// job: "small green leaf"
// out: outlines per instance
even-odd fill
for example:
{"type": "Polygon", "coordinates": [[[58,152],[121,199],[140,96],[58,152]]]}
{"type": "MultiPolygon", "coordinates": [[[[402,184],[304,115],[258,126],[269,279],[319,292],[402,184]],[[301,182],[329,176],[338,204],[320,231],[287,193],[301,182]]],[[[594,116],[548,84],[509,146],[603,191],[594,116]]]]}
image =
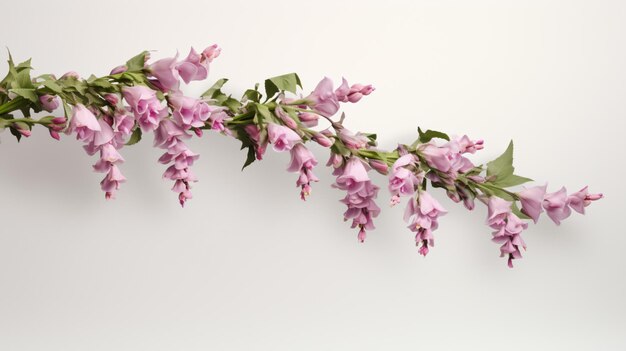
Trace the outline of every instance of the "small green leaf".
{"type": "Polygon", "coordinates": [[[494,160],[487,163],[487,176],[495,176],[498,178],[505,178],[513,174],[515,168],[512,166],[513,158],[513,141],[511,141],[508,146],[504,153],[494,160]]]}
{"type": "Polygon", "coordinates": [[[217,81],[206,91],[201,95],[203,97],[214,98],[216,93],[221,93],[220,89],[221,89],[228,80],[229,79],[223,78],[217,81]]]}
{"type": "Polygon", "coordinates": [[[126,144],[127,146],[133,145],[137,143],[141,140],[142,136],[142,132],[140,128],[138,127],[136,127],[131,135],[131,136],[126,144]]]}
{"type": "Polygon", "coordinates": [[[227,107],[230,111],[235,112],[241,107],[241,103],[237,100],[229,96],[228,98],[221,103],[222,105],[227,107]]]}
{"type": "Polygon", "coordinates": [[[511,208],[513,214],[514,214],[521,219],[531,219],[531,217],[530,217],[521,211],[517,205],[517,203],[515,202],[513,202],[511,208]]]}
{"type": "Polygon", "coordinates": [[[432,130],[428,130],[424,133],[418,126],[419,141],[423,143],[427,143],[428,142],[434,138],[438,138],[443,139],[449,141],[450,139],[448,135],[442,132],[432,130]]]}
{"type": "Polygon", "coordinates": [[[23,97],[35,103],[38,102],[38,96],[35,89],[24,89],[20,88],[18,89],[11,89],[8,91],[15,93],[15,94],[23,97]]]}
{"type": "Polygon", "coordinates": [[[273,77],[265,80],[265,86],[266,94],[268,99],[272,97],[280,91],[287,91],[295,94],[297,91],[297,86],[302,87],[300,79],[296,73],[290,73],[284,75],[273,77]]]}
{"type": "Polygon", "coordinates": [[[268,107],[265,105],[258,103],[256,104],[255,104],[257,112],[258,112],[256,116],[255,117],[257,120],[257,124],[261,124],[265,121],[272,120],[272,115],[268,107]],[[257,118],[260,116],[262,118],[257,118]]]}
{"type": "Polygon", "coordinates": [[[143,52],[135,56],[127,61],[126,64],[128,71],[137,71],[142,70],[145,64],[145,58],[148,53],[147,51],[143,51],[143,52]]]}
{"type": "Polygon", "coordinates": [[[503,178],[499,176],[497,176],[496,180],[492,182],[492,184],[505,188],[520,185],[533,180],[529,178],[523,177],[512,174],[508,176],[503,178]]]}
{"type": "Polygon", "coordinates": [[[256,156],[255,149],[253,145],[249,145],[248,148],[246,160],[243,166],[242,167],[242,171],[256,160],[256,156]]]}
{"type": "Polygon", "coordinates": [[[62,93],[62,89],[60,85],[59,85],[53,80],[46,80],[41,83],[41,84],[52,91],[53,92],[58,94],[62,93]]]}
{"type": "Polygon", "coordinates": [[[249,89],[244,92],[243,97],[250,101],[259,102],[262,96],[261,93],[256,90],[250,89],[249,89]]]}

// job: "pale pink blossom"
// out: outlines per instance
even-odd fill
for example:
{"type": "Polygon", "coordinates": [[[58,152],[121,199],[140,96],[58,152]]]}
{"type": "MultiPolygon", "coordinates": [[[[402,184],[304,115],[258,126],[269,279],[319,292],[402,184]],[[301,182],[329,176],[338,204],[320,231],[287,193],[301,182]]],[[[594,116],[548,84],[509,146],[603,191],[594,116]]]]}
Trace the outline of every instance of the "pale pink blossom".
{"type": "Polygon", "coordinates": [[[52,112],[58,108],[59,106],[59,101],[58,97],[53,95],[47,94],[46,94],[39,97],[39,100],[42,106],[42,108],[48,112],[52,112]]]}
{"type": "Polygon", "coordinates": [[[542,206],[544,198],[546,191],[547,185],[542,186],[537,186],[525,189],[517,194],[519,198],[522,205],[522,212],[532,218],[536,224],[540,215],[543,211],[542,206]]]}
{"type": "Polygon", "coordinates": [[[308,195],[310,195],[311,190],[310,183],[319,181],[313,172],[313,169],[318,163],[314,156],[302,143],[298,143],[290,150],[291,156],[291,161],[286,171],[293,172],[300,172],[299,177],[296,183],[297,186],[301,187],[301,199],[305,200],[308,195]]]}
{"type": "Polygon", "coordinates": [[[124,87],[122,90],[124,98],[129,105],[139,125],[144,132],[151,131],[157,128],[160,122],[168,113],[167,108],[162,106],[156,95],[156,92],[145,86],[139,85],[138,86],[124,87]]]}
{"type": "Polygon", "coordinates": [[[274,150],[278,152],[287,151],[292,149],[295,144],[300,142],[301,140],[300,136],[295,132],[291,129],[287,127],[273,123],[269,123],[267,127],[268,137],[269,141],[272,145],[274,150]]]}
{"type": "Polygon", "coordinates": [[[553,193],[549,193],[544,196],[543,207],[550,218],[558,225],[559,225],[561,221],[569,217],[572,212],[568,206],[568,199],[565,187],[562,187],[561,189],[553,193]]]}
{"type": "Polygon", "coordinates": [[[324,116],[329,117],[333,116],[337,112],[339,108],[339,103],[333,91],[333,83],[329,78],[325,77],[322,81],[320,81],[314,90],[306,99],[313,103],[313,109],[317,112],[324,116]]]}
{"type": "Polygon", "coordinates": [[[100,125],[95,115],[91,111],[81,104],[77,104],[72,111],[72,115],[69,126],[66,132],[69,134],[76,133],[77,139],[84,141],[89,141],[93,139],[94,133],[100,131],[101,129],[100,125]]]}
{"type": "Polygon", "coordinates": [[[420,246],[419,253],[425,257],[429,252],[429,247],[434,246],[434,242],[433,231],[438,228],[438,218],[448,213],[443,206],[426,191],[419,191],[417,199],[412,198],[408,201],[404,216],[404,220],[409,223],[408,228],[412,231],[416,233],[415,238],[416,246],[420,246]]]}
{"type": "Polygon", "coordinates": [[[587,185],[577,192],[573,193],[568,196],[568,203],[569,207],[573,209],[580,214],[584,214],[586,207],[590,205],[592,201],[600,200],[603,196],[603,194],[589,194],[587,185]]]}

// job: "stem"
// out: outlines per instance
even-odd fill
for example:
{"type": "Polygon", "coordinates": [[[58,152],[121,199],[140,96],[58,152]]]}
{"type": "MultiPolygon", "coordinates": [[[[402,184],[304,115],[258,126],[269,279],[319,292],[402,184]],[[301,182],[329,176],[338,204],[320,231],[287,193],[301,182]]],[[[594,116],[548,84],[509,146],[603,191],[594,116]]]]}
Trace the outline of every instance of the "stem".
{"type": "Polygon", "coordinates": [[[28,106],[29,102],[29,101],[20,96],[19,96],[14,99],[0,106],[0,115],[6,114],[27,106],[28,106]]]}

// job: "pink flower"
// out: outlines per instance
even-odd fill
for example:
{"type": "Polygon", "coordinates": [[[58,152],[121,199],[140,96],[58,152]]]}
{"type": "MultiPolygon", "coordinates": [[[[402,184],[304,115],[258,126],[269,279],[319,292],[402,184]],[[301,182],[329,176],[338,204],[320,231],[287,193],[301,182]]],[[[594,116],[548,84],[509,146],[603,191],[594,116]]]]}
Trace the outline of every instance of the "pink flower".
{"type": "Polygon", "coordinates": [[[278,105],[275,109],[275,115],[280,118],[280,119],[284,125],[294,130],[298,130],[298,126],[296,122],[291,116],[278,105]]]}
{"type": "Polygon", "coordinates": [[[478,150],[484,149],[483,143],[484,145],[484,140],[478,140],[474,141],[470,139],[467,135],[463,135],[462,137],[458,137],[452,141],[456,142],[459,148],[458,152],[462,154],[465,153],[469,153],[474,154],[478,150]]]}
{"type": "Polygon", "coordinates": [[[333,141],[321,133],[315,132],[314,132],[312,136],[312,140],[313,140],[323,147],[330,147],[333,145],[333,141]]]}
{"type": "Polygon", "coordinates": [[[125,65],[121,65],[114,68],[110,71],[110,75],[114,75],[122,73],[127,71],[128,69],[129,68],[125,65]]]}
{"type": "Polygon", "coordinates": [[[376,204],[374,200],[377,196],[379,188],[371,183],[364,165],[360,159],[352,157],[344,163],[342,157],[338,155],[332,154],[328,164],[332,165],[336,168],[333,174],[338,175],[336,183],[332,186],[347,191],[346,197],[340,201],[348,207],[344,215],[344,220],[352,219],[352,228],[359,228],[358,238],[362,243],[366,236],[366,230],[370,230],[374,229],[373,219],[379,215],[380,209],[376,204]]]}
{"type": "Polygon", "coordinates": [[[209,70],[209,63],[220,54],[221,50],[216,44],[208,47],[199,55],[192,47],[189,54],[184,60],[177,64],[176,68],[181,78],[187,83],[196,80],[202,80],[207,78],[209,70]]]}
{"type": "Polygon", "coordinates": [[[134,116],[129,113],[125,110],[116,110],[114,115],[115,127],[116,132],[117,132],[123,136],[127,136],[131,134],[135,124],[134,116]]]}
{"type": "Polygon", "coordinates": [[[209,125],[211,129],[225,134],[230,135],[230,130],[226,128],[225,123],[227,119],[230,119],[230,116],[225,112],[223,108],[214,108],[214,106],[210,114],[208,121],[209,121],[209,125]]]}
{"type": "Polygon", "coordinates": [[[344,145],[350,149],[355,150],[366,148],[370,141],[364,134],[359,132],[355,134],[345,128],[341,128],[338,133],[339,138],[344,144],[344,145]]]}
{"type": "Polygon", "coordinates": [[[291,161],[289,167],[286,169],[290,172],[300,172],[300,175],[296,183],[296,185],[301,187],[301,199],[304,201],[311,191],[310,182],[317,182],[318,179],[313,172],[313,168],[318,163],[314,156],[302,143],[298,143],[290,150],[291,156],[291,161]]]}
{"type": "Polygon", "coordinates": [[[256,156],[257,160],[262,160],[264,154],[267,146],[267,139],[265,134],[261,135],[260,129],[254,124],[249,124],[244,127],[244,130],[254,144],[256,156]]]}
{"type": "Polygon", "coordinates": [[[313,108],[323,116],[330,117],[334,115],[339,109],[339,103],[333,91],[333,83],[329,78],[325,77],[322,81],[320,81],[314,90],[306,99],[313,103],[313,108]]]}
{"type": "Polygon", "coordinates": [[[179,93],[169,95],[168,99],[172,112],[174,120],[178,122],[183,128],[187,129],[191,127],[199,128],[205,125],[205,121],[209,118],[210,108],[204,101],[197,99],[185,96],[179,93]]]}
{"type": "Polygon", "coordinates": [[[540,215],[543,211],[542,206],[544,198],[546,191],[547,185],[543,186],[538,186],[530,188],[526,188],[522,191],[517,194],[519,196],[522,207],[522,212],[532,218],[536,224],[540,215]]]}
{"type": "Polygon", "coordinates": [[[546,211],[548,216],[558,225],[560,224],[561,220],[568,218],[572,212],[568,206],[568,199],[565,187],[562,187],[558,192],[550,193],[545,195],[543,203],[543,207],[546,211]]]}
{"type": "Polygon", "coordinates": [[[376,89],[369,85],[365,86],[361,84],[355,84],[349,87],[347,80],[344,78],[342,78],[342,84],[335,92],[338,101],[355,103],[359,101],[362,97],[368,95],[376,89]]]}
{"type": "Polygon", "coordinates": [[[207,78],[208,74],[208,62],[204,61],[202,63],[202,56],[196,52],[192,47],[190,52],[184,60],[177,64],[176,68],[181,78],[187,83],[193,80],[202,80],[207,78]],[[206,66],[204,63],[206,62],[206,66]]]}
{"type": "Polygon", "coordinates": [[[156,92],[144,86],[138,85],[139,86],[125,87],[122,90],[124,98],[127,101],[131,108],[139,125],[144,132],[153,130],[157,128],[161,119],[168,115],[167,108],[162,106],[156,95],[156,92]]]}
{"type": "Polygon", "coordinates": [[[349,194],[353,194],[361,190],[365,185],[365,183],[370,181],[369,177],[365,168],[361,160],[355,157],[351,157],[346,163],[343,168],[343,173],[338,177],[334,186],[342,190],[346,190],[349,194]]]}
{"type": "Polygon", "coordinates": [[[429,251],[428,247],[434,246],[434,239],[432,232],[438,228],[438,218],[446,214],[447,212],[440,203],[436,200],[426,191],[420,191],[417,199],[410,199],[405,210],[404,220],[409,223],[408,229],[416,233],[415,239],[417,247],[421,244],[419,251],[421,255],[426,256],[429,251]]]}
{"type": "Polygon", "coordinates": [[[591,204],[591,202],[601,199],[603,196],[603,194],[589,194],[587,185],[583,188],[575,193],[568,195],[568,205],[577,212],[584,215],[585,207],[591,204]]]}
{"type": "Polygon", "coordinates": [[[126,179],[118,168],[116,164],[112,164],[109,169],[106,176],[101,182],[101,188],[105,193],[105,198],[108,199],[114,198],[114,194],[119,188],[120,184],[126,181],[126,179]]]}
{"type": "Polygon", "coordinates": [[[177,91],[179,88],[179,73],[177,69],[177,62],[178,54],[174,57],[161,59],[155,62],[149,66],[149,72],[157,81],[158,85],[164,92],[171,91],[177,91]]]}
{"type": "Polygon", "coordinates": [[[414,155],[410,154],[407,154],[400,157],[393,165],[391,174],[389,178],[389,183],[388,188],[392,196],[398,195],[401,196],[407,196],[412,195],[415,191],[415,189],[421,181],[410,168],[415,168],[416,159],[414,155]]]}
{"type": "Polygon", "coordinates": [[[300,136],[291,129],[287,127],[273,123],[269,123],[267,127],[269,142],[273,145],[273,149],[278,152],[286,151],[292,149],[295,144],[301,141],[300,136]]]}
{"type": "Polygon", "coordinates": [[[370,167],[371,167],[379,173],[383,175],[387,175],[389,172],[389,166],[383,161],[375,159],[371,159],[369,160],[368,160],[370,167]]]}
{"type": "Polygon", "coordinates": [[[427,143],[419,146],[418,150],[423,156],[425,158],[429,165],[444,173],[449,171],[452,167],[451,159],[450,154],[450,150],[445,147],[439,147],[432,143],[427,143]]]}
{"type": "Polygon", "coordinates": [[[308,112],[301,112],[297,115],[301,123],[308,128],[310,128],[314,127],[318,125],[319,116],[317,114],[308,112]]]}
{"type": "Polygon", "coordinates": [[[202,53],[203,58],[210,63],[211,62],[220,55],[221,51],[221,47],[220,49],[217,44],[214,44],[204,49],[202,53]]]}
{"type": "Polygon", "coordinates": [[[171,191],[179,193],[179,202],[183,207],[187,200],[192,198],[190,182],[196,182],[197,180],[190,167],[200,156],[192,152],[182,140],[184,138],[189,138],[190,136],[183,127],[179,125],[174,121],[166,119],[161,122],[159,126],[155,131],[155,145],[167,150],[159,159],[159,162],[163,164],[171,164],[164,173],[162,177],[175,181],[171,191]]]}
{"type": "Polygon", "coordinates": [[[88,141],[93,138],[95,132],[97,132],[101,130],[100,124],[94,114],[84,106],[81,104],[77,104],[72,111],[72,115],[70,123],[66,133],[70,134],[75,132],[78,140],[79,138],[82,141],[88,141]]]}
{"type": "Polygon", "coordinates": [[[42,105],[43,109],[49,112],[53,112],[55,110],[59,107],[59,101],[58,97],[48,94],[46,94],[39,97],[39,100],[42,105]]]}
{"type": "Polygon", "coordinates": [[[497,197],[493,196],[489,198],[488,207],[488,217],[487,222],[489,226],[496,230],[493,234],[492,241],[501,244],[500,251],[500,257],[508,256],[508,266],[513,269],[513,260],[522,258],[521,252],[520,248],[526,249],[526,245],[520,233],[527,228],[527,224],[522,221],[519,217],[512,213],[511,208],[512,203],[497,197]]]}

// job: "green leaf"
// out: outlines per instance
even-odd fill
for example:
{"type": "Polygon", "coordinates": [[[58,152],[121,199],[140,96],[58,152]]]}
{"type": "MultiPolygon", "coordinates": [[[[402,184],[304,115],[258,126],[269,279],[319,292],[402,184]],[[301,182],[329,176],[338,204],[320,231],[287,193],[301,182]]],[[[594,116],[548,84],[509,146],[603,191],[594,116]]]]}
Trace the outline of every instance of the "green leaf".
{"type": "Polygon", "coordinates": [[[297,91],[297,86],[300,86],[302,89],[301,81],[296,73],[291,73],[283,75],[274,77],[265,80],[265,87],[266,95],[268,99],[272,97],[280,91],[288,91],[295,94],[297,91]]]}
{"type": "Polygon", "coordinates": [[[492,182],[492,184],[505,188],[523,184],[527,182],[532,181],[532,179],[512,174],[503,178],[499,176],[497,176],[496,180],[492,182]]]}
{"type": "Polygon", "coordinates": [[[10,89],[9,91],[14,93],[27,99],[35,103],[39,102],[38,101],[38,96],[35,89],[24,89],[18,88],[20,89],[10,89]]]}
{"type": "Polygon", "coordinates": [[[250,101],[259,102],[262,96],[261,93],[256,90],[250,89],[249,89],[244,92],[243,97],[250,101]]]}
{"type": "Polygon", "coordinates": [[[145,64],[145,58],[148,53],[147,51],[143,51],[143,52],[135,56],[126,62],[126,64],[128,71],[137,71],[142,70],[145,64]]]}
{"type": "Polygon", "coordinates": [[[142,132],[140,128],[138,127],[136,127],[131,135],[131,136],[128,141],[125,145],[129,145],[127,146],[133,145],[137,143],[141,140],[142,136],[142,132]]]}
{"type": "Polygon", "coordinates": [[[427,143],[428,142],[434,138],[438,138],[443,139],[449,141],[450,139],[448,135],[442,132],[432,130],[428,130],[424,133],[418,126],[419,141],[423,143],[427,143]]]}
{"type": "Polygon", "coordinates": [[[57,84],[54,80],[46,80],[41,83],[41,84],[55,93],[59,94],[62,93],[62,89],[61,86],[57,84]]]}
{"type": "Polygon", "coordinates": [[[241,103],[237,100],[231,97],[228,97],[227,99],[222,102],[222,105],[227,107],[230,111],[235,112],[241,107],[241,103]]]}
{"type": "Polygon", "coordinates": [[[487,163],[487,176],[495,176],[498,178],[505,178],[513,174],[514,168],[512,164],[513,160],[513,141],[510,141],[508,146],[504,153],[494,160],[487,163]]]}
{"type": "Polygon", "coordinates": [[[273,120],[272,115],[268,107],[265,105],[258,103],[255,104],[256,108],[257,112],[258,112],[255,117],[255,123],[260,124],[268,120],[273,120]],[[260,116],[261,118],[258,117],[260,116]]]}
{"type": "Polygon", "coordinates": [[[17,74],[12,84],[12,88],[17,89],[21,88],[30,89],[34,88],[34,86],[31,80],[30,73],[30,68],[25,68],[21,70],[17,74]]]}
{"type": "Polygon", "coordinates": [[[221,89],[228,80],[229,79],[223,78],[217,81],[206,91],[201,95],[203,97],[214,98],[216,93],[221,93],[221,89]]]}
{"type": "Polygon", "coordinates": [[[532,218],[522,212],[517,205],[517,203],[515,202],[513,202],[511,207],[512,213],[519,217],[521,219],[530,219],[532,218]]]}
{"type": "Polygon", "coordinates": [[[255,150],[253,145],[249,145],[248,148],[246,160],[243,166],[242,167],[242,171],[247,167],[253,163],[256,159],[256,155],[255,150]]]}

